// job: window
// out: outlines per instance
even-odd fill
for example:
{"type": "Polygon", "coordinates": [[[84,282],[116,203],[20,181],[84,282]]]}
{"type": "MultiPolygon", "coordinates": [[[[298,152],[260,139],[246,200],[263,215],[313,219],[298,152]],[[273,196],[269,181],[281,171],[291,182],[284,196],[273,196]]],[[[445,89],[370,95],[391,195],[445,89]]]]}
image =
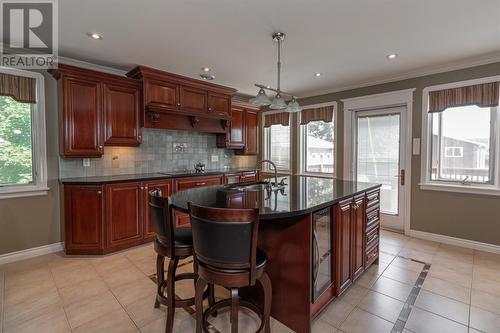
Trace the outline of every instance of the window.
{"type": "Polygon", "coordinates": [[[428,87],[423,90],[422,128],[421,189],[500,196],[500,139],[499,135],[500,123],[500,110],[498,103],[500,76],[465,81],[428,87]]]}
{"type": "Polygon", "coordinates": [[[272,126],[265,128],[265,146],[266,144],[265,154],[266,158],[272,160],[276,165],[279,170],[284,171],[290,171],[290,126],[272,125],[272,126]]]}
{"type": "Polygon", "coordinates": [[[335,169],[334,156],[334,127],[333,122],[311,121],[305,125],[301,125],[301,150],[302,171],[306,173],[323,173],[334,174],[335,169]]]}
{"type": "Polygon", "coordinates": [[[0,96],[0,198],[45,194],[47,190],[46,179],[45,126],[43,103],[43,76],[39,74],[10,69],[2,69],[0,73],[19,76],[28,76],[36,78],[37,90],[37,103],[30,103],[20,102],[9,96],[0,96]]]}
{"type": "Polygon", "coordinates": [[[496,122],[497,108],[471,106],[449,108],[442,112],[432,114],[431,119],[432,124],[431,151],[431,180],[435,180],[447,182],[467,182],[479,184],[493,184],[495,180],[495,168],[494,163],[495,159],[490,157],[495,151],[495,131],[493,126],[496,122]]]}

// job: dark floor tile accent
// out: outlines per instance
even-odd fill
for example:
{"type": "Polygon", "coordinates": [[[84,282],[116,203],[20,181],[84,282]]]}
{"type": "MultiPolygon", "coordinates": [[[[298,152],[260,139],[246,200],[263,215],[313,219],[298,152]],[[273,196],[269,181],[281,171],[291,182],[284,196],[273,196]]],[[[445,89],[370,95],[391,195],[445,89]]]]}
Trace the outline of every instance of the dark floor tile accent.
{"type": "Polygon", "coordinates": [[[431,265],[421,261],[409,258],[405,258],[400,256],[401,258],[424,264],[424,266],[415,283],[412,290],[408,296],[396,322],[395,323],[390,333],[402,333],[409,317],[411,313],[412,307],[415,303],[419,293],[431,266],[431,265]]]}

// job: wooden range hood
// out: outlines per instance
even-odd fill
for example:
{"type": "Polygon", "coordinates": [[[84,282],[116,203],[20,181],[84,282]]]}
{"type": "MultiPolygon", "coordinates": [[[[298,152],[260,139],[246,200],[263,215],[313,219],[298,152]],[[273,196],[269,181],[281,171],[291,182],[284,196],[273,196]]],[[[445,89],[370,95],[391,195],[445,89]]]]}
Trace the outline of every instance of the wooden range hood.
{"type": "Polygon", "coordinates": [[[189,78],[143,66],[138,66],[127,73],[129,77],[141,80],[143,87],[143,126],[147,128],[157,128],[177,130],[186,130],[213,133],[226,133],[231,117],[231,99],[236,89],[189,78]]]}

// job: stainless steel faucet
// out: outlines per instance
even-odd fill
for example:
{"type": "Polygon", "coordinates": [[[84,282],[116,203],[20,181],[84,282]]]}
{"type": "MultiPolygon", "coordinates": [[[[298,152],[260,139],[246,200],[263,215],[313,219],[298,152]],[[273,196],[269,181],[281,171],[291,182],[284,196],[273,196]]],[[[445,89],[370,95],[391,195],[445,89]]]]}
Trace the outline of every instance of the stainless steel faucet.
{"type": "Polygon", "coordinates": [[[260,165],[266,162],[272,165],[274,169],[274,177],[275,179],[274,186],[278,186],[277,173],[277,168],[275,164],[275,163],[270,160],[266,159],[263,160],[259,161],[258,161],[256,165],[256,170],[258,170],[260,165]]]}

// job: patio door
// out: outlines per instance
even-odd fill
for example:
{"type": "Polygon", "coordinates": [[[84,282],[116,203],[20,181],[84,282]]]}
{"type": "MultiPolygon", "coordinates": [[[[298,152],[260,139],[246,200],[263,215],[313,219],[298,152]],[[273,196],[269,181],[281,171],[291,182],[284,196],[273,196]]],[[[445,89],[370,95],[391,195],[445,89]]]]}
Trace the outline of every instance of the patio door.
{"type": "Polygon", "coordinates": [[[405,163],[406,158],[405,139],[407,134],[406,121],[406,107],[401,106],[359,111],[354,112],[354,120],[353,124],[354,134],[354,154],[353,167],[355,180],[363,182],[382,183],[380,204],[381,216],[381,226],[385,228],[400,231],[404,231],[405,205],[405,196],[409,194],[409,186],[405,186],[407,176],[405,172],[406,168],[405,163]]]}

